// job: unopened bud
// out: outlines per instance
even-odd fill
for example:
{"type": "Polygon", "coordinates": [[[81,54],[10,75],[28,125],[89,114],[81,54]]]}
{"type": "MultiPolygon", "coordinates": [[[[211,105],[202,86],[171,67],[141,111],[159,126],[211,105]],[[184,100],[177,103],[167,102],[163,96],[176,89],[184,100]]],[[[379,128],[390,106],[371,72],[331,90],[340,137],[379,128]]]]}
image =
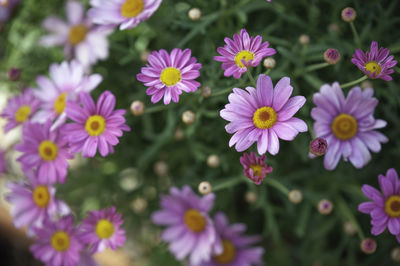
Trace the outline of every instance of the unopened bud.
{"type": "Polygon", "coordinates": [[[338,24],[334,23],[331,23],[329,26],[330,29],[335,32],[339,32],[340,28],[339,28],[338,24]]]}
{"type": "Polygon", "coordinates": [[[196,117],[195,113],[189,110],[188,110],[184,112],[183,111],[182,117],[182,121],[186,124],[191,124],[195,122],[196,117]]]}
{"type": "Polygon", "coordinates": [[[212,186],[209,181],[204,181],[199,184],[198,189],[199,193],[203,194],[201,195],[206,195],[212,192],[212,186]]]}
{"type": "Polygon", "coordinates": [[[142,115],[144,113],[145,107],[144,103],[141,101],[133,101],[130,107],[130,109],[133,115],[138,116],[142,115]]]}
{"type": "Polygon", "coordinates": [[[269,69],[273,69],[275,67],[276,63],[275,59],[270,57],[269,57],[265,59],[264,58],[263,64],[265,68],[269,69]]]}
{"type": "Polygon", "coordinates": [[[220,164],[220,160],[218,156],[214,154],[210,155],[207,159],[207,165],[212,168],[215,168],[219,166],[220,164]]]}
{"type": "Polygon", "coordinates": [[[8,78],[12,81],[18,81],[20,79],[21,71],[20,69],[16,68],[10,68],[8,71],[8,78]]]}
{"type": "Polygon", "coordinates": [[[149,61],[147,59],[148,57],[151,53],[151,51],[147,49],[145,50],[143,50],[140,54],[140,60],[145,63],[145,62],[149,61]]]}
{"type": "Polygon", "coordinates": [[[256,193],[252,191],[248,191],[247,193],[246,191],[245,198],[246,202],[251,203],[253,203],[257,201],[257,195],[256,193]]]}
{"type": "Polygon", "coordinates": [[[391,259],[395,262],[400,262],[400,247],[398,247],[394,248],[391,252],[391,259]]]}
{"type": "Polygon", "coordinates": [[[361,250],[366,254],[372,254],[376,251],[377,245],[376,241],[371,238],[366,238],[361,242],[360,246],[361,250]]]}
{"type": "Polygon", "coordinates": [[[132,201],[131,206],[131,207],[135,213],[139,214],[143,213],[146,209],[148,204],[147,205],[147,201],[143,198],[139,197],[132,201]]]}
{"type": "Polygon", "coordinates": [[[310,143],[309,148],[311,153],[317,156],[321,156],[325,154],[327,150],[328,146],[328,145],[325,139],[321,138],[314,138],[310,143]]]}
{"type": "Polygon", "coordinates": [[[211,87],[207,86],[205,86],[201,88],[201,95],[205,98],[210,97],[212,95],[212,91],[211,87]]]}
{"type": "Polygon", "coordinates": [[[297,204],[301,202],[303,198],[303,196],[300,190],[293,190],[289,192],[288,197],[290,201],[291,202],[295,204],[297,204]]]}
{"type": "Polygon", "coordinates": [[[175,136],[174,134],[176,140],[182,140],[184,138],[184,134],[183,130],[179,127],[178,127],[175,132],[175,136]]]}
{"type": "Polygon", "coordinates": [[[305,34],[301,34],[303,35],[300,35],[299,40],[300,44],[305,45],[309,44],[310,40],[309,36],[305,34]]]}
{"type": "Polygon", "coordinates": [[[361,88],[364,89],[369,88],[373,88],[373,85],[370,81],[366,80],[367,81],[363,81],[361,84],[361,88]]]}
{"type": "Polygon", "coordinates": [[[163,177],[167,175],[168,171],[168,166],[166,162],[164,161],[159,161],[155,163],[154,167],[154,171],[159,177],[163,177]]]}
{"type": "Polygon", "coordinates": [[[346,22],[353,22],[356,18],[357,14],[355,10],[354,9],[350,7],[347,7],[342,10],[341,15],[342,19],[346,22]]]}
{"type": "Polygon", "coordinates": [[[324,53],[324,60],[329,64],[333,65],[340,61],[340,54],[338,50],[337,49],[329,48],[331,49],[327,49],[324,53]]]}
{"type": "Polygon", "coordinates": [[[321,214],[326,215],[330,214],[331,213],[333,209],[333,205],[332,202],[326,199],[322,199],[318,204],[318,210],[321,214]]]}
{"type": "Polygon", "coordinates": [[[188,15],[191,20],[196,21],[200,19],[202,14],[200,9],[198,8],[193,8],[189,10],[188,15]]]}
{"type": "Polygon", "coordinates": [[[351,221],[348,221],[344,223],[343,228],[344,232],[348,235],[354,235],[357,231],[356,227],[354,225],[351,221]]]}

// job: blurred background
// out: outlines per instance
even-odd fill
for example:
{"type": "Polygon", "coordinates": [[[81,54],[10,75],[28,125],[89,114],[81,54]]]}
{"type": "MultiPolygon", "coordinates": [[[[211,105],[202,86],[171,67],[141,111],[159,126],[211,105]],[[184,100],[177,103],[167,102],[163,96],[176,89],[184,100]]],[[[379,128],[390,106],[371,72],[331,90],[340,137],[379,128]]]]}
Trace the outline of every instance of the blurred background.
{"type": "MultiPolygon", "coordinates": [[[[151,213],[159,208],[159,196],[166,193],[171,186],[190,185],[195,191],[202,180],[210,182],[217,198],[212,213],[223,210],[232,222],[246,223],[249,235],[260,234],[263,238],[261,244],[265,250],[264,261],[269,265],[307,265],[318,266],[341,265],[394,265],[400,256],[396,239],[387,232],[375,238],[378,247],[374,254],[366,255],[360,249],[360,242],[365,237],[370,237],[370,217],[357,211],[357,205],[366,199],[360,189],[362,184],[378,185],[377,175],[393,167],[400,172],[400,70],[397,65],[391,82],[373,80],[363,86],[373,86],[379,102],[374,117],[386,120],[389,125],[381,131],[390,139],[379,154],[373,154],[371,162],[359,171],[349,163],[341,162],[333,172],[323,169],[323,158],[309,159],[307,149],[314,132],[300,133],[293,142],[280,141],[281,149],[277,156],[267,155],[267,163],[275,169],[259,187],[245,179],[239,158],[242,154],[228,147],[229,135],[223,127],[227,124],[218,114],[228,102],[226,89],[247,85],[245,76],[240,80],[223,77],[221,64],[213,60],[217,47],[224,45],[223,39],[246,27],[250,35],[261,35],[278,53],[272,57],[276,60],[276,67],[269,73],[275,84],[282,76],[290,76],[295,95],[305,95],[307,102],[297,115],[312,127],[310,112],[313,106],[312,97],[322,84],[337,81],[344,83],[360,78],[363,74],[349,61],[356,47],[350,25],[342,20],[340,14],[343,8],[351,6],[358,12],[354,24],[360,36],[362,49],[367,50],[373,40],[390,49],[396,60],[400,61],[400,0],[386,0],[272,0],[271,4],[263,0],[185,0],[164,0],[154,15],[134,29],[115,32],[109,36],[110,48],[109,58],[94,65],[91,72],[103,75],[103,82],[93,92],[95,99],[103,90],[110,90],[117,96],[117,107],[128,110],[126,117],[132,131],[124,135],[114,154],[104,158],[83,159],[77,157],[72,161],[66,184],[57,186],[57,196],[68,203],[76,216],[82,219],[87,211],[113,205],[123,214],[128,240],[124,248],[114,253],[107,251],[96,257],[101,265],[132,265],[167,266],[182,265],[168,252],[167,245],[159,240],[161,229],[152,224],[150,218],[151,213]],[[203,66],[198,82],[211,88],[211,97],[200,89],[194,93],[181,95],[179,103],[172,103],[166,106],[161,103],[152,104],[143,84],[136,80],[136,75],[144,65],[149,51],[163,49],[170,51],[175,47],[192,49],[192,53],[203,66]],[[323,52],[330,47],[338,49],[342,58],[338,64],[322,69],[306,72],[306,66],[323,62],[323,52]],[[316,206],[321,199],[330,199],[334,207],[330,215],[321,215],[316,206]],[[134,100],[141,100],[147,108],[142,116],[134,116],[128,109],[134,100]],[[303,200],[297,204],[290,202],[287,191],[297,189],[302,192],[303,200]],[[190,124],[182,122],[182,113],[188,110],[195,112],[195,121],[190,124]],[[199,8],[202,14],[200,20],[193,20],[187,15],[191,8],[199,8]]],[[[0,111],[5,107],[8,98],[27,86],[36,87],[35,79],[38,74],[48,74],[49,64],[64,61],[62,48],[44,48],[38,45],[38,39],[46,33],[40,25],[47,16],[54,15],[65,18],[65,0],[22,0],[8,19],[1,22],[0,39],[0,111]],[[7,79],[7,72],[12,66],[21,69],[21,78],[17,83],[7,79]]],[[[22,232],[12,229],[8,212],[10,207],[4,200],[6,181],[23,178],[13,146],[19,139],[21,132],[18,128],[6,134],[0,129],[0,147],[7,151],[8,173],[0,177],[0,261],[10,259],[16,265],[39,265],[25,248],[30,244],[22,232]]],[[[266,72],[261,63],[253,73],[266,72]]],[[[6,121],[0,120],[1,129],[6,121]]]]}

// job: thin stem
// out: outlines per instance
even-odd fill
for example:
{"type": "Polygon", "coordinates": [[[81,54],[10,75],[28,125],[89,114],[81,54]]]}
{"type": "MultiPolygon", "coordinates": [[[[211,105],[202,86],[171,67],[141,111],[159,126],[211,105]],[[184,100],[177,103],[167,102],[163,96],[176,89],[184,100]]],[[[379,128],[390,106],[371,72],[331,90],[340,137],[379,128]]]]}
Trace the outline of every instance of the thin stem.
{"type": "Polygon", "coordinates": [[[249,69],[247,69],[246,74],[247,72],[247,76],[248,76],[251,83],[256,87],[256,82],[249,69]]]}
{"type": "Polygon", "coordinates": [[[363,240],[365,237],[363,232],[355,217],[351,211],[348,207],[345,202],[341,196],[339,196],[338,201],[338,208],[341,213],[355,226],[360,239],[363,240]]]}
{"type": "Polygon", "coordinates": [[[223,95],[232,91],[232,87],[231,89],[230,87],[219,91],[216,93],[211,95],[211,97],[213,97],[223,95]]]}
{"type": "Polygon", "coordinates": [[[156,112],[161,111],[163,111],[169,108],[172,105],[157,105],[159,106],[155,106],[145,109],[144,113],[147,114],[156,112]]]}
{"type": "Polygon", "coordinates": [[[289,192],[289,189],[282,184],[276,180],[271,178],[267,178],[266,177],[265,182],[268,184],[280,191],[287,196],[288,196],[289,192]]]}
{"type": "Polygon", "coordinates": [[[267,69],[264,74],[267,75],[271,72],[271,69],[267,69]]]}
{"type": "Polygon", "coordinates": [[[311,65],[307,67],[306,66],[305,72],[309,72],[315,70],[323,68],[330,66],[331,65],[326,62],[322,62],[324,63],[319,63],[311,65]]]}
{"type": "Polygon", "coordinates": [[[369,76],[364,75],[364,76],[354,81],[343,84],[341,86],[342,89],[355,85],[362,82],[363,81],[369,78],[367,77],[369,76]]]}
{"type": "Polygon", "coordinates": [[[246,179],[241,176],[240,177],[236,177],[228,178],[224,181],[214,186],[213,189],[214,192],[220,190],[230,187],[235,186],[235,185],[245,181],[246,179]]]}
{"type": "Polygon", "coordinates": [[[361,48],[361,42],[357,31],[353,22],[350,22],[351,29],[353,33],[356,44],[359,47],[357,48],[361,48]]]}

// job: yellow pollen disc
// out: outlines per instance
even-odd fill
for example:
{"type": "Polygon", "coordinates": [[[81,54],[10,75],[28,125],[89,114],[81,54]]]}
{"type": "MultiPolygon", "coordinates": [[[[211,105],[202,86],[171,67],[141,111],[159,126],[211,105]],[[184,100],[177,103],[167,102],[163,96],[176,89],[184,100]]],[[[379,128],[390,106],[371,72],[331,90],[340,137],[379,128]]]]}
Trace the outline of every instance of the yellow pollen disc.
{"type": "Polygon", "coordinates": [[[207,224],[206,219],[202,216],[200,212],[194,209],[190,209],[186,211],[184,215],[184,221],[187,227],[192,231],[196,233],[203,232],[207,224]]]}
{"type": "Polygon", "coordinates": [[[214,261],[220,264],[228,264],[232,262],[235,259],[236,255],[236,249],[234,245],[230,241],[226,240],[222,240],[223,250],[222,254],[213,257],[213,259],[214,261]]]}
{"type": "Polygon", "coordinates": [[[31,113],[31,107],[28,105],[23,105],[16,111],[15,115],[15,119],[18,123],[22,123],[26,121],[29,117],[31,113]]]}
{"type": "Polygon", "coordinates": [[[261,129],[265,129],[270,128],[276,123],[277,119],[277,115],[273,108],[271,107],[262,107],[258,109],[257,109],[253,116],[253,122],[256,127],[261,129]]]}
{"type": "Polygon", "coordinates": [[[181,81],[181,71],[173,67],[167,67],[169,68],[165,68],[161,73],[160,78],[161,82],[167,86],[171,86],[175,85],[180,81],[181,81]]]}
{"type": "Polygon", "coordinates": [[[8,0],[3,0],[5,1],[1,1],[1,6],[6,7],[8,6],[8,0]]]}
{"type": "Polygon", "coordinates": [[[121,9],[121,13],[124,17],[131,18],[135,17],[140,14],[143,10],[144,8],[144,4],[143,0],[126,0],[122,6],[121,9]]]}
{"type": "Polygon", "coordinates": [[[334,134],[338,139],[345,140],[350,139],[356,135],[358,127],[356,119],[352,116],[348,114],[342,113],[335,117],[331,125],[332,130],[334,134]]]}
{"type": "Polygon", "coordinates": [[[55,99],[53,106],[54,110],[58,115],[62,114],[66,106],[66,92],[65,92],[61,94],[55,99]]]}
{"type": "Polygon", "coordinates": [[[102,239],[106,239],[110,238],[113,235],[114,231],[114,227],[112,223],[108,220],[104,219],[100,219],[102,220],[99,220],[96,226],[95,231],[98,237],[102,239]]]}
{"type": "Polygon", "coordinates": [[[46,161],[50,161],[54,160],[57,156],[58,152],[58,148],[56,144],[50,141],[46,140],[45,140],[41,142],[38,149],[39,151],[39,153],[42,159],[46,161]]]}
{"type": "Polygon", "coordinates": [[[69,236],[66,232],[62,231],[58,231],[54,233],[51,238],[51,244],[53,248],[57,251],[61,252],[65,251],[69,248],[70,244],[70,240],[69,236]]]}
{"type": "Polygon", "coordinates": [[[243,50],[236,54],[235,59],[234,59],[237,66],[241,67],[239,68],[243,68],[246,66],[242,63],[242,59],[244,59],[246,63],[250,60],[254,60],[254,53],[253,53],[249,51],[243,50]]]}
{"type": "Polygon", "coordinates": [[[367,62],[364,66],[366,70],[367,71],[371,73],[372,74],[379,75],[382,69],[380,65],[378,65],[380,64],[374,61],[369,61],[371,62],[367,62]]]}
{"type": "Polygon", "coordinates": [[[386,200],[385,205],[385,212],[391,217],[400,217],[400,196],[396,195],[392,195],[386,200]]]}
{"type": "Polygon", "coordinates": [[[257,176],[261,177],[262,175],[262,171],[263,167],[260,165],[251,165],[250,167],[253,171],[254,175],[257,176]]]}
{"type": "Polygon", "coordinates": [[[88,118],[85,125],[85,129],[90,136],[97,136],[101,135],[104,131],[106,127],[105,119],[102,116],[98,115],[93,115],[88,118]]]}
{"type": "Polygon", "coordinates": [[[69,43],[73,45],[76,45],[82,42],[85,38],[88,31],[88,29],[85,25],[81,24],[78,24],[78,25],[71,27],[69,32],[68,39],[69,43]]]}
{"type": "Polygon", "coordinates": [[[47,186],[41,185],[39,186],[37,186],[33,191],[33,199],[36,205],[41,208],[47,207],[48,203],[49,205],[50,198],[50,194],[48,190],[47,186]]]}

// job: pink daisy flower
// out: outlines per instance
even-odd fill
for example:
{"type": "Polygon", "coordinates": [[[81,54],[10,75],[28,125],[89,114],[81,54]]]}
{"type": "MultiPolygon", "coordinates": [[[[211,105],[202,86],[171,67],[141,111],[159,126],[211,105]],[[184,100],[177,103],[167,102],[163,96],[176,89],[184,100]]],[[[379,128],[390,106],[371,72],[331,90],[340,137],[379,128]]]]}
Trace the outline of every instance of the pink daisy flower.
{"type": "Polygon", "coordinates": [[[140,23],[149,19],[158,8],[162,1],[163,0],[117,0],[113,1],[105,0],[91,0],[90,3],[92,7],[88,12],[88,15],[92,18],[93,22],[97,24],[115,26],[120,25],[118,29],[123,30],[136,27],[140,23]]]}
{"type": "Polygon", "coordinates": [[[92,24],[91,20],[85,18],[85,9],[82,3],[75,1],[67,1],[66,7],[68,22],[63,21],[55,17],[48,17],[43,23],[44,29],[50,32],[50,35],[45,36],[40,39],[40,44],[46,47],[60,46],[64,46],[64,54],[68,59],[75,58],[83,64],[85,68],[96,63],[98,59],[106,59],[108,56],[108,43],[107,36],[112,32],[110,31],[100,30],[92,24]]]}
{"type": "Polygon", "coordinates": [[[40,260],[47,266],[68,266],[77,265],[80,260],[80,253],[83,249],[82,245],[79,241],[77,235],[77,230],[74,226],[74,222],[73,217],[70,215],[54,222],[49,219],[44,219],[44,226],[41,228],[33,228],[36,235],[35,242],[30,248],[35,258],[40,260]]]}
{"type": "Polygon", "coordinates": [[[119,143],[118,137],[122,136],[124,131],[130,131],[130,129],[125,123],[124,115],[126,111],[121,109],[115,110],[116,98],[110,91],[105,91],[100,96],[96,105],[91,96],[87,93],[80,93],[80,100],[84,107],[74,102],[67,102],[67,109],[66,111],[67,117],[74,122],[66,124],[62,129],[70,144],[71,152],[76,153],[82,151],[83,157],[94,157],[98,149],[102,157],[114,152],[114,146],[119,143]]]}
{"type": "Polygon", "coordinates": [[[43,184],[40,183],[34,173],[30,171],[27,175],[29,182],[25,181],[19,182],[8,182],[7,186],[10,192],[6,197],[7,201],[11,203],[13,206],[11,213],[15,227],[20,228],[25,226],[32,227],[41,227],[44,220],[47,216],[51,218],[58,215],[65,215],[69,213],[69,207],[62,201],[55,198],[56,191],[54,187],[43,184]]]}
{"type": "Polygon", "coordinates": [[[372,201],[361,203],[358,207],[359,211],[366,214],[370,214],[372,227],[371,232],[374,235],[378,235],[384,232],[387,228],[392,235],[395,235],[400,244],[400,181],[397,173],[395,169],[392,168],[386,171],[386,176],[382,175],[378,175],[379,184],[383,193],[383,194],[372,186],[366,184],[362,186],[362,192],[372,201]]]}
{"type": "Polygon", "coordinates": [[[389,76],[395,71],[392,69],[397,63],[393,55],[388,57],[390,50],[382,47],[378,51],[378,44],[375,40],[371,44],[370,50],[364,53],[361,49],[357,49],[351,60],[353,64],[354,64],[363,72],[370,78],[375,79],[382,79],[386,81],[391,81],[393,77],[389,76]]]}
{"type": "Polygon", "coordinates": [[[34,95],[42,101],[41,110],[33,117],[33,121],[44,123],[46,121],[50,119],[52,120],[56,118],[56,122],[52,127],[56,127],[65,123],[66,119],[65,106],[66,108],[66,101],[77,101],[80,92],[86,92],[90,93],[102,80],[101,74],[93,74],[89,76],[84,74],[84,68],[79,62],[75,60],[69,63],[65,61],[60,64],[53,63],[50,67],[50,79],[44,76],[37,77],[36,81],[39,86],[39,90],[33,90],[34,95]]]}
{"type": "Polygon", "coordinates": [[[4,128],[5,132],[7,132],[12,129],[19,125],[24,123],[30,120],[33,114],[38,110],[41,102],[37,99],[35,97],[30,89],[26,89],[22,94],[15,96],[9,100],[7,105],[2,112],[1,116],[7,119],[8,121],[4,128]]]}
{"type": "Polygon", "coordinates": [[[236,144],[236,151],[241,152],[249,148],[255,142],[257,142],[257,149],[259,154],[264,154],[268,151],[270,154],[275,155],[279,152],[279,139],[291,141],[296,137],[298,133],[307,131],[307,126],[305,122],[292,116],[304,105],[306,100],[304,96],[295,96],[290,98],[293,89],[290,84],[290,80],[287,76],[281,79],[274,88],[270,76],[260,75],[257,82],[257,88],[247,87],[246,91],[235,87],[228,98],[230,103],[219,113],[221,117],[230,122],[225,128],[228,133],[234,133],[229,143],[230,147],[236,144]]]}
{"type": "Polygon", "coordinates": [[[253,152],[251,152],[250,155],[246,153],[245,152],[241,158],[240,156],[240,161],[242,165],[244,168],[244,173],[246,177],[253,181],[256,185],[260,185],[268,173],[271,173],[273,170],[273,168],[269,166],[265,163],[266,159],[266,155],[258,156],[253,152]]]}
{"type": "Polygon", "coordinates": [[[6,22],[11,16],[13,11],[16,6],[20,1],[21,0],[0,0],[0,25],[2,22],[6,22]]]}
{"type": "Polygon", "coordinates": [[[242,29],[239,34],[234,34],[233,39],[226,38],[224,39],[225,43],[226,43],[224,47],[218,47],[217,51],[222,56],[215,56],[214,59],[216,61],[222,62],[222,68],[224,71],[224,76],[227,77],[232,76],[237,79],[241,77],[242,74],[246,72],[249,67],[254,67],[258,65],[264,57],[267,57],[275,54],[277,52],[272,48],[268,48],[269,42],[262,43],[262,38],[259,34],[255,37],[249,37],[249,35],[245,29],[242,29]]]}
{"type": "Polygon", "coordinates": [[[105,248],[109,247],[114,250],[118,247],[122,247],[126,240],[125,234],[125,230],[120,227],[123,223],[122,215],[116,212],[115,206],[110,207],[112,208],[107,209],[105,208],[99,211],[92,211],[88,212],[88,216],[82,223],[80,227],[80,231],[79,238],[81,242],[89,246],[91,253],[102,252],[105,248]]]}
{"type": "Polygon", "coordinates": [[[151,102],[155,103],[159,101],[164,97],[164,105],[170,104],[171,98],[173,102],[179,102],[179,95],[184,91],[188,93],[196,91],[200,85],[200,83],[194,80],[200,76],[199,70],[202,66],[195,57],[191,57],[191,50],[187,49],[183,50],[176,48],[172,50],[171,54],[168,54],[165,50],[153,51],[148,57],[149,64],[141,69],[141,73],[137,74],[137,79],[145,84],[145,86],[149,87],[146,91],[147,95],[152,95],[151,102]]]}
{"type": "Polygon", "coordinates": [[[28,123],[23,127],[22,134],[22,143],[15,145],[15,149],[23,153],[17,160],[22,164],[22,169],[25,172],[35,169],[37,170],[37,177],[40,182],[44,184],[54,184],[57,182],[64,183],[67,175],[67,170],[69,166],[67,159],[72,159],[73,155],[69,152],[67,139],[61,137],[59,129],[51,131],[50,128],[52,125],[50,120],[44,124],[34,123],[28,123]]]}

